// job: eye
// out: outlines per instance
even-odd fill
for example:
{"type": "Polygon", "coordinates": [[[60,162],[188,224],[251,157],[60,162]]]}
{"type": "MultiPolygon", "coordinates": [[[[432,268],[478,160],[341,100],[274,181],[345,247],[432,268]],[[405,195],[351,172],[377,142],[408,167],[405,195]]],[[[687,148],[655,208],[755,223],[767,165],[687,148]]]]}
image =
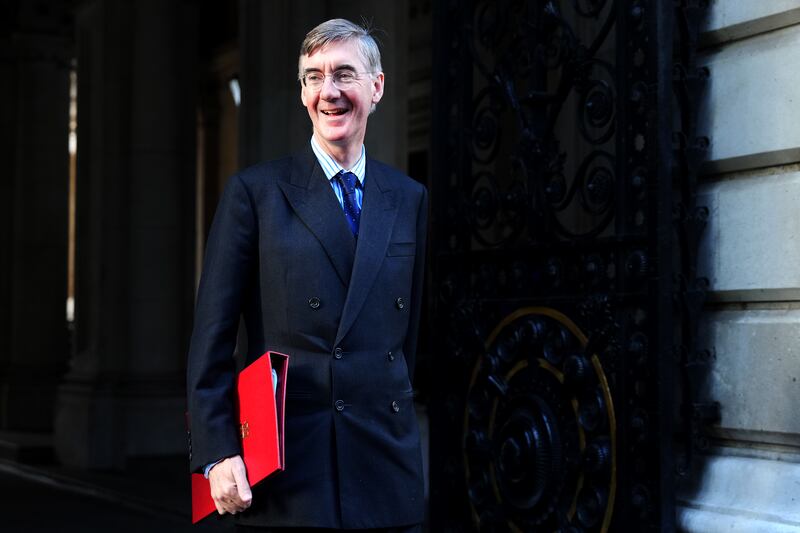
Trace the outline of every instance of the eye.
{"type": "Polygon", "coordinates": [[[334,75],[337,82],[345,84],[354,82],[356,79],[355,73],[351,71],[337,71],[334,75]]]}
{"type": "Polygon", "coordinates": [[[321,73],[317,72],[313,72],[311,73],[307,73],[305,77],[306,78],[306,82],[312,84],[316,84],[320,83],[324,80],[324,76],[321,73]]]}

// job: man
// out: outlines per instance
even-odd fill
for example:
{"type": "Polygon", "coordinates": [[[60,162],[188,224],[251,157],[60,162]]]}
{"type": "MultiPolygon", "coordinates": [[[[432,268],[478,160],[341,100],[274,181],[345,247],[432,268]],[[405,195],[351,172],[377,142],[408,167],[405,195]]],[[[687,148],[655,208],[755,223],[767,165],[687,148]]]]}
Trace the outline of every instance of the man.
{"type": "Polygon", "coordinates": [[[291,157],[257,165],[233,176],[225,188],[209,235],[188,361],[188,396],[192,437],[192,471],[207,471],[218,512],[236,514],[237,524],[251,527],[353,529],[387,531],[417,531],[423,517],[423,488],[420,445],[411,384],[420,314],[427,216],[427,193],[424,187],[397,171],[367,156],[363,144],[368,118],[383,95],[384,80],[378,47],[366,29],[339,18],[311,29],[302,44],[299,65],[301,100],[311,119],[313,134],[307,149],[291,157]],[[233,354],[241,312],[247,332],[246,361],[250,362],[268,350],[290,354],[285,427],[286,471],[273,475],[250,491],[241,457],[232,400],[235,372],[233,354]]]}

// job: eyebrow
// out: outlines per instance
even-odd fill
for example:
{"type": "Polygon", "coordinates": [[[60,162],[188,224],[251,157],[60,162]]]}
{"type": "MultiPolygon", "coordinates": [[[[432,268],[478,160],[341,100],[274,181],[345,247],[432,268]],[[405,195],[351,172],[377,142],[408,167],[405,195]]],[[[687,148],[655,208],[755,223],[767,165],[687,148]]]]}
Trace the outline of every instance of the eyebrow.
{"type": "MultiPolygon", "coordinates": [[[[357,71],[355,67],[351,65],[347,64],[337,66],[334,70],[334,72],[345,70],[349,70],[355,72],[357,71]]],[[[316,72],[322,72],[322,70],[318,68],[305,68],[302,73],[306,74],[316,72]]]]}

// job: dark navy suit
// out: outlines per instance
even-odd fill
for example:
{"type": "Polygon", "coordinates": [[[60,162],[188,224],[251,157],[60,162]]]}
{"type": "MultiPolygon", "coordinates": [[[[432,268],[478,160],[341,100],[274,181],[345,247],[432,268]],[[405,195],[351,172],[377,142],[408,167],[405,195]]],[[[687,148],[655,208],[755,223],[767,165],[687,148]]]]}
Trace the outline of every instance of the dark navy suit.
{"type": "Polygon", "coordinates": [[[221,458],[241,453],[231,402],[235,371],[233,354],[241,312],[247,331],[246,361],[251,361],[269,349],[290,354],[285,431],[286,469],[254,488],[252,508],[236,517],[241,524],[304,527],[378,528],[418,523],[423,520],[423,483],[420,445],[410,378],[413,374],[422,294],[427,216],[427,192],[422,185],[378,161],[367,159],[359,237],[354,239],[333,190],[309,147],[295,156],[250,167],[230,179],[223,194],[208,239],[189,354],[188,395],[192,441],[191,467],[194,472],[221,458]]]}

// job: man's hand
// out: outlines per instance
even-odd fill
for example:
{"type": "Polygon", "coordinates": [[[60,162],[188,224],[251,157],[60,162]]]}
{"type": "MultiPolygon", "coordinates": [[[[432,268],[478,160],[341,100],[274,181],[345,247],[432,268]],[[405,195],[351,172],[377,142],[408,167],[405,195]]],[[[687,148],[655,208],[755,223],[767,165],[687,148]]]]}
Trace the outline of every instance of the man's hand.
{"type": "Polygon", "coordinates": [[[251,505],[252,493],[246,475],[246,468],[241,457],[237,455],[223,460],[210,469],[209,476],[212,497],[219,515],[227,513],[234,514],[246,510],[251,505]]]}

